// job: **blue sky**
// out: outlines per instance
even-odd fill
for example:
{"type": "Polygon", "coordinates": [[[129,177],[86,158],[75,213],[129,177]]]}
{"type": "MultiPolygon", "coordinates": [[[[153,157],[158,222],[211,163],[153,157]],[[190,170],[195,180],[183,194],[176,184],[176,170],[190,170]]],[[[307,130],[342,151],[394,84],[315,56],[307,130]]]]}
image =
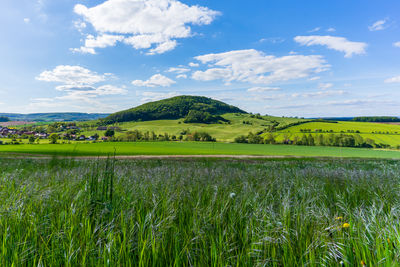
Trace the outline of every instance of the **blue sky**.
{"type": "Polygon", "coordinates": [[[381,1],[371,0],[329,0],[325,1],[269,0],[238,1],[232,0],[56,0],[3,0],[0,19],[0,112],[30,113],[35,112],[113,112],[129,108],[146,102],[183,94],[208,96],[240,107],[251,112],[284,116],[302,116],[306,117],[327,116],[400,115],[400,2],[396,0],[381,1]]]}

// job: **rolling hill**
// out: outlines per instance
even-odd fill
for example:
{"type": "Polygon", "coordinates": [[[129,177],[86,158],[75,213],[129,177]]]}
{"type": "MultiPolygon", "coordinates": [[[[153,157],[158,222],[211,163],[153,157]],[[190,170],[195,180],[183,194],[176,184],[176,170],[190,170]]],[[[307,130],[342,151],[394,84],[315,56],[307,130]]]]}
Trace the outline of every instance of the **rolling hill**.
{"type": "Polygon", "coordinates": [[[145,121],[160,120],[173,120],[187,118],[189,122],[209,122],[213,123],[223,119],[220,115],[231,113],[240,113],[245,114],[248,113],[234,106],[210,98],[198,96],[178,96],[158,101],[150,102],[137,107],[115,113],[110,115],[103,121],[108,124],[119,122],[145,121]]]}

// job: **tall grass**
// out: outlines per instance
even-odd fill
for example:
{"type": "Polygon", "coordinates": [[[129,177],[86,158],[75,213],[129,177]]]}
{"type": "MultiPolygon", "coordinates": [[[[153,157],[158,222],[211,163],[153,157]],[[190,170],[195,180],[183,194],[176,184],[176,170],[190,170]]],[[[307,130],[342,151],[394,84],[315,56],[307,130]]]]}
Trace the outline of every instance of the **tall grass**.
{"type": "Polygon", "coordinates": [[[0,159],[0,266],[224,266],[362,266],[399,266],[400,254],[400,163],[396,161],[328,160],[233,161],[211,160],[161,161],[157,160],[133,161],[97,160],[14,160],[0,159]]]}

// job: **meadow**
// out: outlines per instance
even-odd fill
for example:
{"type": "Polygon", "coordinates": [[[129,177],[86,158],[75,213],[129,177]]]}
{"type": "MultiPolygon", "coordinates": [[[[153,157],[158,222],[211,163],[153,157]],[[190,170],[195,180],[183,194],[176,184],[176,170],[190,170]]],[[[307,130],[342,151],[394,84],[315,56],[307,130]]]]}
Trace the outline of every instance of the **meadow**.
{"type": "Polygon", "coordinates": [[[124,160],[8,159],[0,158],[0,266],[238,266],[399,266],[400,194],[400,161],[376,160],[303,160],[295,159],[254,161],[200,160],[124,160]]]}
{"type": "Polygon", "coordinates": [[[400,158],[400,151],[396,150],[386,150],[355,148],[312,146],[274,145],[258,144],[248,144],[204,142],[102,142],[98,143],[78,142],[68,144],[38,144],[0,145],[0,155],[7,156],[11,153],[15,156],[19,154],[73,156],[106,156],[114,153],[118,156],[141,155],[241,155],[270,156],[322,157],[341,157],[364,158],[391,158],[396,159],[400,158]]]}
{"type": "MultiPolygon", "coordinates": [[[[129,131],[138,130],[142,132],[153,131],[158,134],[180,135],[182,131],[189,130],[189,132],[206,132],[210,134],[219,141],[228,142],[232,142],[237,136],[246,135],[250,132],[259,132],[264,130],[273,124],[273,122],[277,122],[282,126],[292,123],[305,120],[294,118],[284,118],[280,117],[264,116],[260,119],[248,114],[227,113],[221,116],[223,117],[231,122],[230,124],[214,124],[192,123],[183,123],[183,119],[175,120],[159,120],[135,122],[125,122],[113,124],[123,129],[123,132],[116,132],[116,136],[122,135],[129,131]],[[243,121],[248,122],[248,124],[244,124],[243,121]]],[[[106,131],[97,131],[95,126],[91,128],[84,128],[83,134],[87,136],[93,135],[97,133],[101,135],[106,131]]],[[[89,122],[77,123],[81,127],[82,127],[89,122]]]]}
{"type": "MultiPolygon", "coordinates": [[[[304,132],[304,130],[311,130],[310,134],[314,136],[320,134],[326,135],[330,133],[341,134],[339,133],[353,134],[357,131],[360,136],[365,139],[369,138],[373,140],[377,143],[387,144],[393,147],[396,147],[400,145],[400,125],[379,123],[360,122],[344,121],[340,121],[336,123],[318,122],[310,122],[290,127],[274,133],[277,141],[282,141],[285,137],[293,139],[295,137],[301,138],[305,134],[309,134],[309,132],[304,132]],[[316,130],[321,130],[324,132],[316,132],[316,130]]],[[[268,134],[264,134],[265,137],[268,134]]]]}

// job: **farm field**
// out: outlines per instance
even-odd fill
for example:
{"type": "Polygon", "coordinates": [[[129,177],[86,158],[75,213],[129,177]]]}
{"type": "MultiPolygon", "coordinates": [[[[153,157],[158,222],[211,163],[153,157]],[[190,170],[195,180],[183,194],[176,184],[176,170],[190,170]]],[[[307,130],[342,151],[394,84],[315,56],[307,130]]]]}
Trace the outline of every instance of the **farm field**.
{"type": "Polygon", "coordinates": [[[300,129],[311,129],[311,131],[315,131],[316,129],[320,129],[326,131],[332,130],[336,133],[340,133],[342,131],[346,132],[349,130],[360,131],[360,133],[369,133],[378,132],[394,134],[400,134],[400,126],[398,125],[377,123],[362,122],[340,121],[336,123],[318,122],[310,122],[303,124],[290,127],[280,131],[283,132],[300,132],[300,129]]]}
{"type": "Polygon", "coordinates": [[[309,132],[301,131],[306,129],[311,130],[310,134],[313,135],[321,134],[325,135],[329,134],[328,131],[332,131],[332,133],[338,134],[342,133],[347,134],[354,134],[355,131],[359,131],[359,135],[365,139],[369,138],[373,140],[377,143],[382,143],[387,144],[393,147],[400,145],[400,125],[390,124],[373,123],[363,122],[354,122],[340,121],[337,123],[313,122],[306,123],[299,125],[293,126],[274,133],[278,141],[282,141],[284,137],[288,137],[292,139],[296,136],[300,138],[305,134],[309,134],[309,132]],[[325,132],[320,133],[316,133],[316,130],[321,130],[325,132]],[[347,132],[352,131],[354,132],[347,132]]]}
{"type": "Polygon", "coordinates": [[[115,150],[116,155],[247,155],[280,156],[317,157],[333,157],[388,158],[400,158],[400,151],[354,148],[307,146],[276,145],[254,144],[219,143],[197,142],[116,142],[92,143],[77,143],[73,144],[49,144],[31,145],[27,144],[19,145],[6,145],[0,146],[0,155],[6,155],[10,153],[32,154],[43,155],[78,156],[93,156],[113,154],[115,150]]]}
{"type": "Polygon", "coordinates": [[[9,266],[236,266],[359,266],[361,262],[368,266],[399,266],[399,217],[400,194],[398,189],[400,168],[400,161],[376,160],[292,160],[240,161],[212,160],[76,160],[0,159],[0,177],[2,182],[0,188],[0,266],[9,266]]]}

